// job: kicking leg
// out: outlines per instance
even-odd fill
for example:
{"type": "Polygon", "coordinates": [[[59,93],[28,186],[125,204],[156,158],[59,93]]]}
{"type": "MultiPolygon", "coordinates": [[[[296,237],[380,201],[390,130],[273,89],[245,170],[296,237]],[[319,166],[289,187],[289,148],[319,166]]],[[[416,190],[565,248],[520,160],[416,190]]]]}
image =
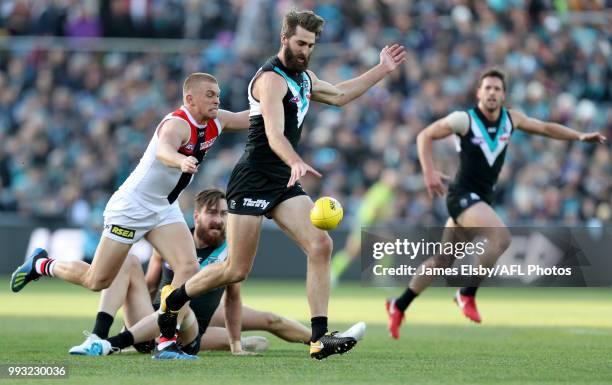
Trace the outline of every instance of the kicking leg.
{"type": "Polygon", "coordinates": [[[314,227],[310,221],[309,213],[314,204],[308,196],[300,195],[286,200],[279,204],[271,213],[274,220],[287,234],[293,238],[307,255],[307,290],[308,300],[311,312],[311,357],[321,359],[331,354],[343,353],[351,349],[358,342],[353,338],[337,337],[333,335],[324,335],[327,331],[327,316],[330,287],[330,260],[332,249],[332,240],[326,232],[314,227]]]}

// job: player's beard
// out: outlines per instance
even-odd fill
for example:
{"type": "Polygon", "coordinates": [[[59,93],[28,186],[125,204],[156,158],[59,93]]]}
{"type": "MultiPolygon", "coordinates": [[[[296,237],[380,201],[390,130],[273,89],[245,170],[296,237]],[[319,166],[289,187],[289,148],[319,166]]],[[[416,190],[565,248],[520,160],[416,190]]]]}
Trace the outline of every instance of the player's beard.
{"type": "Polygon", "coordinates": [[[296,72],[305,71],[308,67],[309,61],[309,57],[303,56],[301,54],[295,55],[292,51],[288,45],[284,50],[284,58],[286,66],[289,69],[296,72]],[[303,63],[298,62],[298,58],[303,59],[303,63]]]}
{"type": "Polygon", "coordinates": [[[207,246],[218,247],[223,243],[225,239],[225,226],[222,224],[209,224],[211,225],[198,227],[196,230],[197,235],[200,241],[204,242],[207,246]],[[211,230],[218,230],[218,235],[213,234],[211,230]]]}

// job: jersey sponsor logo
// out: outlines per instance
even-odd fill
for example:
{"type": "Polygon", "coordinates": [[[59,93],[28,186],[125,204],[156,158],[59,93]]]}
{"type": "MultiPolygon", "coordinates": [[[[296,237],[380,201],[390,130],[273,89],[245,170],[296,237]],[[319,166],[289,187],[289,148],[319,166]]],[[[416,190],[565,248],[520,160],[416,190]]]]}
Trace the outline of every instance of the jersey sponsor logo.
{"type": "Polygon", "coordinates": [[[294,96],[294,97],[290,99],[290,103],[291,102],[297,105],[300,101],[300,97],[298,96],[294,96]]]}
{"type": "Polygon", "coordinates": [[[111,233],[126,239],[134,239],[135,234],[135,230],[125,228],[117,225],[111,225],[110,232],[111,233]]]}
{"type": "Polygon", "coordinates": [[[261,199],[254,200],[250,198],[243,198],[243,206],[246,207],[255,207],[259,208],[264,209],[270,204],[267,200],[261,199]]]}
{"type": "Polygon", "coordinates": [[[500,136],[499,141],[502,142],[508,142],[510,138],[510,135],[508,134],[504,134],[500,136]]]}
{"type": "Polygon", "coordinates": [[[480,145],[484,143],[485,143],[485,139],[481,137],[477,137],[475,136],[471,138],[471,142],[475,145],[481,146],[480,145]]]}
{"type": "Polygon", "coordinates": [[[216,139],[216,137],[211,139],[210,139],[202,143],[201,142],[200,148],[201,152],[203,150],[206,150],[212,146],[216,139]]]}
{"type": "Polygon", "coordinates": [[[205,132],[204,130],[200,130],[198,133],[198,137],[203,137],[205,136],[205,132]]]}
{"type": "Polygon", "coordinates": [[[185,145],[185,149],[190,152],[194,150],[195,145],[193,143],[189,143],[185,145]]]}

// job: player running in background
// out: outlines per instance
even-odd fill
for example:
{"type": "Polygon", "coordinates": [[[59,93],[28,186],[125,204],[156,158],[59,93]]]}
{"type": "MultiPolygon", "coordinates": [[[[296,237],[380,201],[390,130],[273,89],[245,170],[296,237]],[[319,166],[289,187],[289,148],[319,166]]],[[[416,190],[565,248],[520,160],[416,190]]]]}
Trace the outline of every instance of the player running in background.
{"type": "MultiPolygon", "coordinates": [[[[444,196],[447,192],[444,182],[445,176],[433,168],[432,153],[432,142],[455,134],[460,160],[459,169],[448,189],[446,200],[449,216],[442,241],[456,239],[456,229],[478,228],[478,235],[487,239],[483,254],[477,257],[481,266],[492,267],[512,241],[510,232],[491,206],[495,185],[504,162],[507,146],[514,129],[561,140],[606,143],[606,137],[599,133],[582,133],[556,123],[539,121],[513,109],[508,110],[504,106],[506,94],[506,78],[504,73],[496,69],[488,69],[480,77],[477,92],[478,105],[466,111],[456,111],[428,126],[417,137],[419,158],[430,197],[444,196]]],[[[399,338],[399,328],[406,310],[415,297],[430,285],[435,276],[415,275],[404,293],[396,299],[387,300],[386,304],[389,320],[389,330],[393,338],[399,338]]],[[[480,279],[476,279],[473,286],[464,287],[457,291],[454,299],[465,316],[475,322],[482,322],[476,306],[475,297],[480,279]]],[[[454,257],[449,255],[438,255],[428,259],[421,265],[430,268],[445,268],[453,265],[454,257]]],[[[422,271],[420,266],[417,271],[422,271]]]]}
{"type": "MultiPolygon", "coordinates": [[[[176,199],[190,182],[207,152],[223,130],[244,129],[248,127],[248,112],[233,113],[219,109],[219,86],[214,76],[204,73],[193,73],[186,78],[183,85],[183,104],[180,108],[165,116],[156,129],[149,144],[136,168],[110,199],[104,211],[104,230],[91,265],[83,261],[57,261],[49,257],[44,249],[38,249],[13,273],[10,286],[13,292],[18,292],[29,282],[43,276],[52,276],[97,291],[109,287],[122,265],[132,244],[144,237],[165,257],[175,273],[173,283],[178,286],[199,270],[192,238],[176,199]]],[[[164,342],[165,346],[170,346],[172,341],[164,342]]]]}
{"type": "MultiPolygon", "coordinates": [[[[111,348],[124,349],[133,344],[138,352],[149,353],[154,349],[154,339],[159,333],[152,307],[159,307],[159,289],[172,281],[172,271],[157,252],[153,251],[147,272],[146,281],[139,261],[135,254],[147,258],[152,248],[139,244],[131,250],[128,258],[110,287],[102,291],[99,309],[94,327],[84,343],[70,349],[70,354],[85,355],[95,355],[113,352],[111,348]],[[109,339],[108,335],[116,312],[123,305],[127,330],[109,339]],[[156,301],[152,306],[149,294],[151,290],[156,301]],[[99,342],[94,349],[94,342],[107,339],[109,343],[99,342]],[[147,319],[134,326],[140,319],[147,319]]],[[[239,284],[227,285],[224,306],[219,306],[224,288],[216,289],[190,301],[189,311],[181,334],[184,352],[169,353],[165,351],[155,353],[157,358],[176,359],[193,359],[186,354],[195,355],[200,349],[211,350],[231,350],[234,355],[244,355],[243,350],[257,352],[265,350],[268,345],[267,338],[256,336],[240,338],[240,330],[260,330],[269,332],[289,342],[307,343],[310,333],[309,329],[296,321],[285,318],[273,313],[256,310],[242,305],[239,284]]],[[[223,262],[227,256],[227,245],[225,241],[225,229],[227,218],[227,203],[223,192],[216,189],[208,189],[197,193],[195,200],[193,238],[200,266],[223,262]]],[[[365,331],[365,324],[359,323],[344,333],[360,339],[365,331]]]]}
{"type": "MultiPolygon", "coordinates": [[[[166,297],[162,291],[161,309],[166,312],[158,318],[163,338],[174,338],[178,310],[192,298],[217,287],[244,280],[251,270],[258,244],[263,216],[271,217],[307,254],[307,293],[311,314],[310,356],[318,359],[348,351],[357,343],[353,338],[340,338],[334,334],[326,335],[330,280],[329,269],[333,242],[327,233],[313,226],[308,215],[314,203],[302,188],[299,179],[308,173],[321,177],[319,173],[303,161],[296,151],[302,127],[311,100],[337,106],[341,106],[357,98],[405,61],[405,49],[397,44],[381,50],[379,64],[360,76],[335,85],[320,80],[308,67],[309,60],[324,23],[322,18],[310,11],[291,11],[284,16],[281,34],[281,46],[277,55],[269,59],[254,76],[247,89],[250,106],[250,127],[245,152],[233,171],[227,189],[229,207],[228,230],[229,259],[226,263],[210,266],[202,270],[185,284],[175,289],[166,297]]],[[[277,256],[283,260],[291,256],[277,256]]]]}
{"type": "Polygon", "coordinates": [[[359,256],[361,249],[361,231],[363,226],[373,226],[392,217],[393,213],[393,206],[395,202],[395,191],[399,181],[399,177],[396,171],[392,169],[385,169],[379,181],[373,184],[365,193],[360,205],[357,216],[357,221],[352,232],[348,236],[345,247],[336,253],[331,262],[331,283],[332,287],[336,286],[342,275],[354,260],[359,256]]]}

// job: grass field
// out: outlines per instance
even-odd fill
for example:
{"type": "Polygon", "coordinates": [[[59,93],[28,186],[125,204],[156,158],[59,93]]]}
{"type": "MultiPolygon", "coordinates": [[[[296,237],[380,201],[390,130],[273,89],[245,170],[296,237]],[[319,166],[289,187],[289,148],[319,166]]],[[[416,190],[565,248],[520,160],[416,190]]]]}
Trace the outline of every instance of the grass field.
{"type": "MultiPolygon", "coordinates": [[[[383,303],[384,297],[401,291],[346,285],[334,291],[330,307],[330,327],[342,330],[354,321],[363,320],[368,323],[367,337],[345,356],[335,356],[320,362],[308,359],[306,346],[286,343],[271,336],[271,349],[261,357],[235,357],[223,352],[203,352],[197,362],[159,362],[139,353],[126,353],[105,357],[72,357],[67,354],[68,347],[82,342],[81,330],[91,329],[97,303],[97,296],[82,289],[53,280],[40,280],[17,294],[8,292],[8,279],[2,279],[5,289],[0,294],[0,364],[60,364],[69,366],[69,378],[59,380],[0,380],[0,384],[145,384],[149,385],[164,384],[425,384],[612,384],[612,289],[521,289],[483,288],[479,294],[479,306],[485,322],[481,325],[471,324],[462,316],[451,301],[453,290],[449,288],[432,288],[414,302],[402,331],[402,340],[395,341],[388,339],[383,303]]],[[[272,282],[250,281],[243,286],[244,303],[306,322],[308,313],[303,284],[299,282],[272,282]]],[[[120,327],[117,321],[112,331],[120,327]]]]}

